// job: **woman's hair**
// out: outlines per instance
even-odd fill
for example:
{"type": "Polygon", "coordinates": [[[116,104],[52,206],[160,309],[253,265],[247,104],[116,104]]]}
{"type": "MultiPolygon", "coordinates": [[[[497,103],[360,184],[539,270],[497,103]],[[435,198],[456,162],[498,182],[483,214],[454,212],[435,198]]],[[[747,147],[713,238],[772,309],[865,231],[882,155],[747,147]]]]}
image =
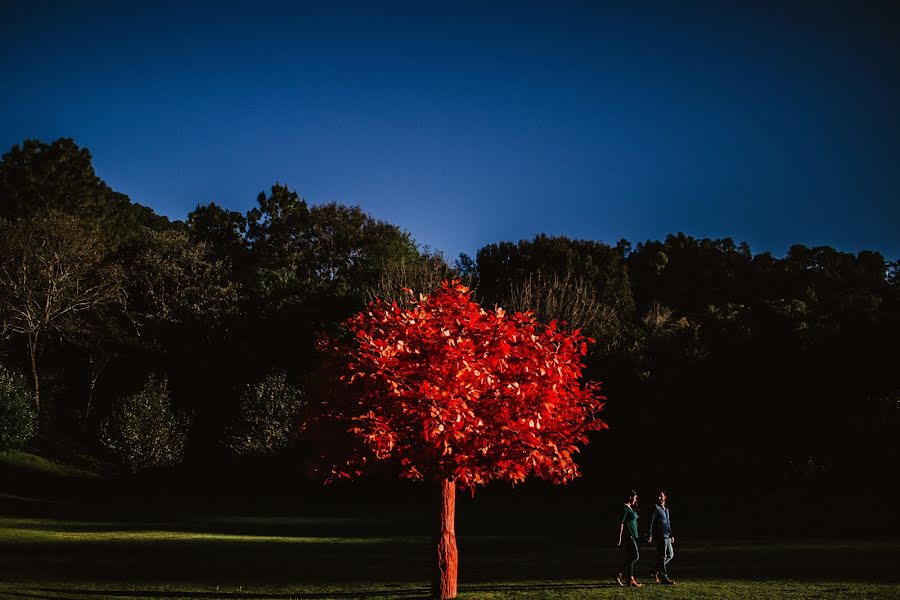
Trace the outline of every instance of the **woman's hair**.
{"type": "Polygon", "coordinates": [[[633,500],[637,495],[637,493],[635,490],[631,490],[628,495],[626,500],[629,501],[633,500]]]}

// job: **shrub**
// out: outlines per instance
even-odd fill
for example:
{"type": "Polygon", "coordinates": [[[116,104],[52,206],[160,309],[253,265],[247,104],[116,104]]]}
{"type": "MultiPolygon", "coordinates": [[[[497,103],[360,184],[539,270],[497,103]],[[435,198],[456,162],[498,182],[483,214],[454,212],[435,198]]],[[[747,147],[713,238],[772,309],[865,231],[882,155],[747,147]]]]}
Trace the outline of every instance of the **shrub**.
{"type": "Polygon", "coordinates": [[[18,449],[22,447],[33,437],[37,423],[37,416],[33,408],[33,394],[22,376],[0,366],[0,450],[18,449]]]}
{"type": "Polygon", "coordinates": [[[307,402],[303,390],[289,383],[284,373],[272,373],[254,386],[249,386],[242,395],[238,413],[227,430],[224,442],[225,446],[237,454],[247,456],[268,456],[274,454],[288,445],[299,425],[307,402]]]}
{"type": "Polygon", "coordinates": [[[115,405],[111,414],[101,426],[101,441],[132,474],[146,469],[164,467],[178,463],[182,459],[187,435],[188,419],[184,414],[175,414],[172,409],[166,380],[151,375],[141,391],[125,398],[115,405]]]}

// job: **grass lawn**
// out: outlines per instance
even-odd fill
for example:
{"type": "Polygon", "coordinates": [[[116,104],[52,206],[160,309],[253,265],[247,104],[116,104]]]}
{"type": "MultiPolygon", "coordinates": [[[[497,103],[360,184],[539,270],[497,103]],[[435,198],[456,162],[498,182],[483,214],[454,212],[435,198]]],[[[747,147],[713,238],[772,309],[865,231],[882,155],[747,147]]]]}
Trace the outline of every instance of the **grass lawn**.
{"type": "MultiPolygon", "coordinates": [[[[394,515],[386,518],[192,515],[169,521],[125,520],[106,521],[81,518],[0,517],[0,598],[280,598],[427,598],[430,548],[428,536],[403,534],[410,528],[394,515]]],[[[586,535],[491,535],[458,531],[460,552],[460,598],[770,598],[900,598],[900,544],[893,542],[862,542],[823,540],[768,542],[750,540],[723,542],[693,540],[678,544],[670,572],[679,582],[674,588],[649,583],[639,590],[617,588],[608,575],[615,569],[618,553],[586,535]]],[[[638,565],[639,578],[645,580],[653,552],[647,546],[638,565]]]]}
{"type": "Polygon", "coordinates": [[[52,478],[59,479],[63,478],[78,479],[97,479],[101,477],[95,473],[33,454],[22,451],[6,451],[0,453],[0,471],[5,475],[17,477],[41,477],[47,479],[52,478]]]}
{"type": "MultiPolygon", "coordinates": [[[[259,599],[392,598],[428,598],[430,554],[428,494],[419,487],[388,497],[378,488],[354,487],[336,491],[280,496],[158,495],[151,497],[141,492],[122,493],[103,487],[94,474],[21,453],[0,454],[0,599],[233,598],[259,599]]],[[[457,531],[460,559],[460,599],[720,598],[900,598],[900,542],[844,539],[784,539],[761,528],[772,521],[761,511],[730,512],[722,506],[685,501],[681,531],[670,573],[679,582],[675,587],[648,583],[654,550],[644,545],[636,575],[647,584],[639,590],[616,587],[611,576],[622,557],[611,545],[619,503],[616,499],[533,489],[525,494],[489,490],[473,498],[458,496],[457,531]],[[745,526],[739,538],[725,536],[742,522],[745,526]]]]}

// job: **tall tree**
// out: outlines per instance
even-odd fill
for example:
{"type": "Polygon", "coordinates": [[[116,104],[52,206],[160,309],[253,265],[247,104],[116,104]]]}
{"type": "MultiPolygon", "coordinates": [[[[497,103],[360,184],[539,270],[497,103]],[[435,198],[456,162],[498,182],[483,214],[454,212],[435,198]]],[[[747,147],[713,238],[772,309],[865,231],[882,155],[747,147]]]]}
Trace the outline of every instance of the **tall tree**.
{"type": "Polygon", "coordinates": [[[527,276],[523,281],[511,283],[509,291],[504,295],[499,303],[510,311],[534,311],[536,315],[545,320],[557,319],[566,323],[571,327],[585,330],[592,333],[603,330],[609,323],[618,321],[614,309],[602,303],[595,293],[594,287],[573,273],[573,269],[568,268],[564,274],[538,272],[527,276]]]}
{"type": "Polygon", "coordinates": [[[679,310],[697,314],[711,304],[717,305],[737,301],[755,290],[746,287],[748,270],[752,257],[746,244],[736,245],[732,239],[697,239],[682,233],[666,236],[664,241],[648,241],[638,244],[635,250],[627,255],[628,271],[639,308],[643,311],[656,301],[679,310]]]}
{"type": "Polygon", "coordinates": [[[71,216],[50,210],[41,212],[15,222],[0,222],[0,315],[6,328],[25,337],[34,390],[35,409],[40,413],[41,403],[38,358],[45,337],[54,332],[63,334],[75,327],[76,320],[83,313],[117,301],[121,298],[122,272],[118,267],[109,263],[100,237],[96,229],[71,216]]]}
{"type": "Polygon", "coordinates": [[[540,235],[531,240],[522,240],[515,244],[508,242],[487,245],[477,252],[477,294],[482,302],[518,308],[522,303],[536,301],[530,306],[541,318],[561,320],[577,316],[587,331],[599,339],[603,350],[607,351],[616,347],[624,340],[634,307],[630,282],[620,251],[601,242],[540,235]]]}
{"type": "Polygon", "coordinates": [[[195,322],[214,323],[233,310],[237,301],[239,285],[230,280],[230,263],[227,257],[217,257],[208,243],[202,241],[194,242],[182,231],[156,231],[145,229],[140,237],[135,238],[121,254],[123,263],[132,275],[126,286],[129,302],[129,311],[141,326],[195,322]]]}
{"type": "Polygon", "coordinates": [[[390,265],[418,257],[418,252],[410,237],[396,226],[375,219],[358,208],[332,204],[311,206],[286,186],[274,185],[270,194],[259,194],[256,208],[248,212],[246,241],[248,250],[245,302],[250,319],[244,327],[247,339],[252,339],[256,350],[248,359],[260,376],[274,366],[294,376],[308,369],[314,355],[315,332],[333,325],[365,306],[367,292],[390,265]]]}
{"type": "Polygon", "coordinates": [[[460,276],[456,268],[449,266],[440,253],[435,253],[425,250],[418,256],[411,258],[405,258],[385,265],[378,280],[372,285],[367,294],[367,299],[371,301],[378,299],[389,301],[395,301],[402,304],[414,299],[420,294],[428,294],[440,288],[443,282],[460,276]]]}
{"type": "Polygon", "coordinates": [[[375,461],[397,461],[402,478],[431,481],[436,489],[439,510],[435,524],[434,596],[444,599],[456,597],[457,555],[454,523],[456,487],[470,490],[494,480],[521,482],[529,475],[564,484],[580,474],[573,455],[588,441],[587,433],[607,427],[599,417],[605,399],[598,394],[599,383],[581,383],[583,357],[591,340],[576,331],[564,331],[554,321],[543,327],[530,313],[505,314],[502,309],[487,311],[471,300],[470,290],[460,284],[445,283],[441,289],[402,308],[395,303],[374,302],[364,311],[347,320],[348,339],[322,342],[334,358],[347,395],[330,395],[317,425],[345,430],[355,443],[349,456],[332,472],[335,477],[356,477],[375,461]]]}
{"type": "Polygon", "coordinates": [[[341,305],[362,303],[367,289],[378,279],[385,266],[399,261],[419,257],[415,245],[407,234],[395,226],[373,218],[359,208],[330,203],[311,207],[293,191],[285,186],[275,184],[269,196],[260,193],[257,207],[247,213],[247,239],[257,276],[257,293],[269,308],[307,302],[315,296],[327,297],[341,305]]]}
{"type": "Polygon", "coordinates": [[[22,145],[14,145],[0,160],[0,218],[17,219],[45,210],[51,209],[77,216],[98,226],[98,231],[106,245],[114,247],[145,226],[157,229],[172,227],[167,218],[156,215],[150,208],[133,203],[127,195],[114,191],[95,174],[90,153],[86,148],[80,148],[71,138],[61,138],[49,144],[31,139],[25,140],[22,145]]]}
{"type": "Polygon", "coordinates": [[[198,205],[188,216],[187,225],[191,240],[208,243],[216,255],[230,258],[233,262],[238,263],[242,260],[246,251],[246,240],[247,218],[239,212],[224,209],[211,201],[208,205],[198,205]]]}

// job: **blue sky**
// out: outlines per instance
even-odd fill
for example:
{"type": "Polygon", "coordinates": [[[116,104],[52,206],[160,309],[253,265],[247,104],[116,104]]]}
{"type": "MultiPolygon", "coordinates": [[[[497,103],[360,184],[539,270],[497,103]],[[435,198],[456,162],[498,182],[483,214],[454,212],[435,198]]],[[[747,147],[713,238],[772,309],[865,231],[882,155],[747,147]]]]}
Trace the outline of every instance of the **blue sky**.
{"type": "Polygon", "coordinates": [[[783,254],[791,243],[826,244],[847,250],[875,249],[900,259],[900,12],[885,2],[829,3],[601,2],[367,2],[64,2],[0,0],[0,82],[0,149],[31,137],[49,141],[66,135],[92,151],[97,173],[115,189],[169,217],[182,218],[197,204],[212,201],[243,212],[275,181],[289,184],[310,202],[348,202],[408,230],[418,240],[452,257],[492,242],[528,238],[540,232],[607,241],[658,239],[671,232],[748,241],[754,250],[783,254]]]}

